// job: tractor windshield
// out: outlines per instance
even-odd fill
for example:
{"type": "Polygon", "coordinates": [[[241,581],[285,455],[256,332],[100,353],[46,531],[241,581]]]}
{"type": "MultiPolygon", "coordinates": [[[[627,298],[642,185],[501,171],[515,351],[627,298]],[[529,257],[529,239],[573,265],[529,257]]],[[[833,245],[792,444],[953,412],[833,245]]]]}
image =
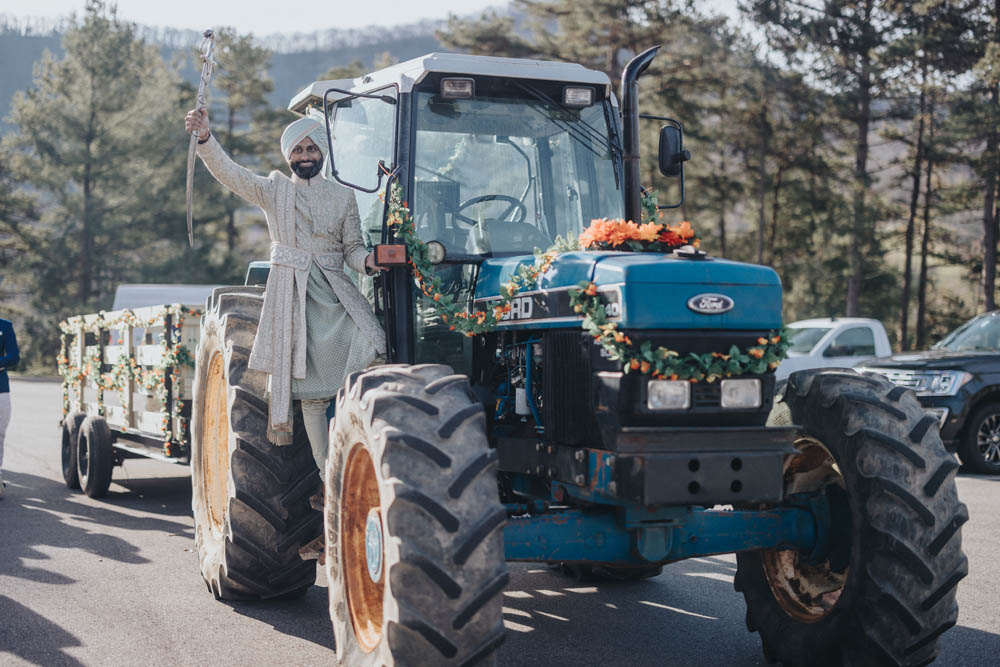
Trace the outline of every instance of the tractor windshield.
{"type": "Polygon", "coordinates": [[[418,92],[416,104],[415,186],[411,202],[418,233],[424,241],[439,240],[453,254],[490,255],[530,254],[534,248],[547,249],[557,236],[578,235],[594,218],[623,216],[623,195],[608,130],[606,107],[600,102],[581,109],[570,109],[541,97],[476,97],[469,99],[445,99],[433,92],[418,92]]]}

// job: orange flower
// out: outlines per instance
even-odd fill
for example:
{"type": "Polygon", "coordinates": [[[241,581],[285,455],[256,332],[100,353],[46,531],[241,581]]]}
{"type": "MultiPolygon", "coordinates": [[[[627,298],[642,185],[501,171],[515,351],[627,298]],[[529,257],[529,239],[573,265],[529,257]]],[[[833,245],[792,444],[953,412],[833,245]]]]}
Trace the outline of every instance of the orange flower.
{"type": "Polygon", "coordinates": [[[768,364],[769,369],[774,370],[778,368],[779,364],[778,362],[772,362],[768,364]]]}
{"type": "Polygon", "coordinates": [[[499,306],[495,306],[497,307],[494,307],[494,316],[496,319],[500,319],[503,315],[504,311],[503,307],[499,306]]]}
{"type": "Polygon", "coordinates": [[[776,335],[772,337],[771,336],[770,342],[771,344],[775,344],[779,342],[780,342],[781,338],[780,335],[776,335]]]}
{"type": "Polygon", "coordinates": [[[757,359],[761,359],[764,355],[764,350],[757,348],[752,348],[748,350],[748,354],[753,357],[757,359]]]}
{"type": "Polygon", "coordinates": [[[433,300],[436,302],[440,301],[441,296],[440,293],[435,293],[433,297],[433,300]]]}
{"type": "Polygon", "coordinates": [[[625,222],[617,221],[615,228],[611,230],[608,240],[613,247],[624,245],[628,240],[638,240],[639,236],[639,230],[638,225],[631,221],[625,222]]]}
{"type": "Polygon", "coordinates": [[[640,371],[644,374],[648,373],[650,369],[651,364],[647,361],[642,361],[641,365],[640,366],[640,371]]]}
{"type": "Polygon", "coordinates": [[[758,344],[763,345],[767,345],[768,343],[768,339],[764,337],[758,337],[757,342],[758,344]]]}
{"type": "Polygon", "coordinates": [[[682,221],[678,227],[674,228],[674,231],[680,236],[686,240],[691,239],[696,234],[688,221],[682,221]]]}
{"type": "Polygon", "coordinates": [[[597,286],[593,283],[589,283],[584,292],[588,296],[595,296],[597,292],[597,286]]]}
{"type": "Polygon", "coordinates": [[[578,313],[582,312],[583,308],[580,304],[578,304],[574,306],[574,312],[578,313]]]}
{"type": "Polygon", "coordinates": [[[630,362],[630,368],[633,370],[639,369],[640,365],[639,361],[636,359],[632,359],[630,362]]]}
{"type": "Polygon", "coordinates": [[[622,333],[618,331],[613,331],[613,335],[615,342],[623,343],[626,338],[625,334],[622,333]]]}
{"type": "Polygon", "coordinates": [[[676,374],[672,374],[668,377],[671,381],[675,381],[678,380],[678,375],[676,374]]]}
{"type": "Polygon", "coordinates": [[[638,228],[638,240],[646,242],[651,242],[655,241],[662,228],[662,225],[652,222],[641,224],[638,228]]]}

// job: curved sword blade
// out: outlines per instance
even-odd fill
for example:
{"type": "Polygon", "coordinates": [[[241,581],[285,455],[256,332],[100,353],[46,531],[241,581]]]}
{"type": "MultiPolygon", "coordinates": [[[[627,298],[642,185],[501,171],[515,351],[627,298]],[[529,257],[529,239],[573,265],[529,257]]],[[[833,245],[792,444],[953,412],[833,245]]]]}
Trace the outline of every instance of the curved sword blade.
{"type": "Polygon", "coordinates": [[[193,180],[196,157],[197,135],[193,132],[190,138],[187,156],[186,189],[186,208],[187,230],[190,247],[194,248],[193,235],[193,180]]]}

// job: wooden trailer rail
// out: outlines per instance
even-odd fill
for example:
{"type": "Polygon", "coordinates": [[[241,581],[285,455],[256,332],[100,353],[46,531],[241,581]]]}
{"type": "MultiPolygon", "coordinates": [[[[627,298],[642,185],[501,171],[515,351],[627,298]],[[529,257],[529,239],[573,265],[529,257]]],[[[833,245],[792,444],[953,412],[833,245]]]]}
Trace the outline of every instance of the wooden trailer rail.
{"type": "Polygon", "coordinates": [[[115,446],[129,451],[129,441],[148,447],[150,443],[162,442],[162,457],[174,459],[188,456],[188,423],[193,377],[193,354],[199,338],[201,308],[194,306],[171,304],[76,316],[60,322],[61,347],[58,359],[59,372],[63,379],[63,417],[73,410],[104,417],[118,441],[115,446]]]}

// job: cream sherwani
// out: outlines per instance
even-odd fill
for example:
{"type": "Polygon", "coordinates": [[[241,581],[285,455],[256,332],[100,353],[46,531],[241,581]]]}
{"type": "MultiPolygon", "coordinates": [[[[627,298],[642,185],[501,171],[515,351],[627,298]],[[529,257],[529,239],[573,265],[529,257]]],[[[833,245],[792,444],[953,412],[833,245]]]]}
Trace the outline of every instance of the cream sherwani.
{"type": "Polygon", "coordinates": [[[346,373],[366,367],[376,355],[385,353],[385,336],[368,302],[344,272],[344,263],[359,273],[366,273],[364,264],[368,251],[362,240],[357,205],[351,190],[318,176],[308,180],[274,171],[266,178],[232,162],[212,135],[207,142],[198,146],[198,154],[217,181],[247,201],[264,209],[271,241],[270,268],[258,332],[250,355],[249,368],[270,373],[270,431],[291,431],[290,407],[294,390],[295,398],[317,398],[334,395],[346,373]],[[309,369],[324,369],[324,356],[339,360],[337,371],[324,378],[307,378],[307,346],[310,351],[309,369]],[[337,341],[330,341],[329,330],[307,335],[307,310],[309,323],[331,322],[338,332],[337,341]],[[350,319],[334,316],[324,319],[321,310],[339,301],[350,319]],[[340,349],[327,356],[309,339],[338,343],[340,349]],[[342,334],[343,323],[354,325],[342,334]]]}

